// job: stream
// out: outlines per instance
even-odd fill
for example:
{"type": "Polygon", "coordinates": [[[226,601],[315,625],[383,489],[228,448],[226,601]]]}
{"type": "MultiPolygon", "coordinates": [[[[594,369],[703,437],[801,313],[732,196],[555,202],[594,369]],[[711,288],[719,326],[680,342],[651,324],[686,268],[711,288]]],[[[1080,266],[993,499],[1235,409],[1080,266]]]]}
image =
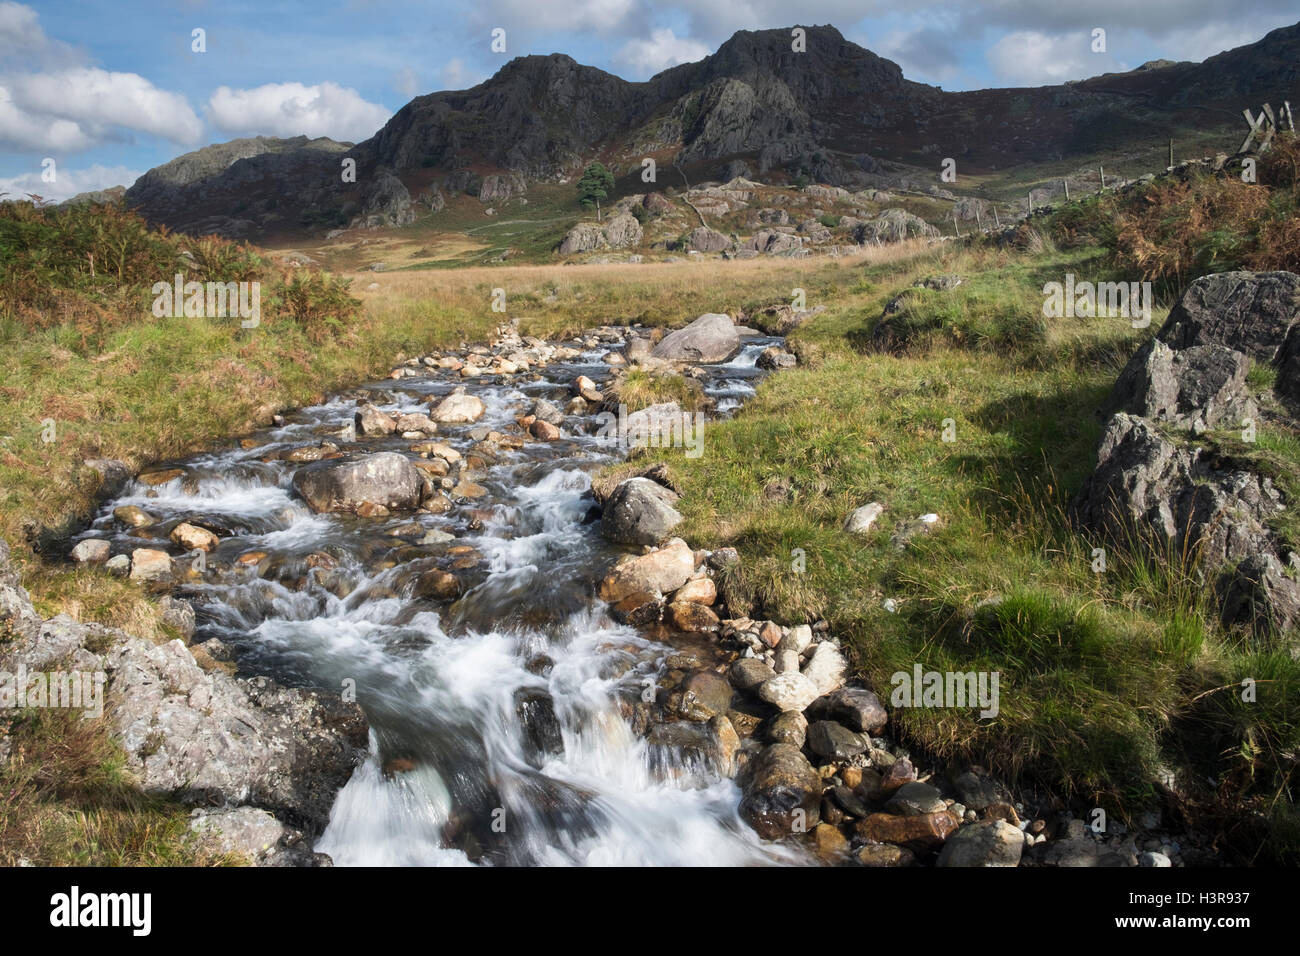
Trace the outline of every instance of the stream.
{"type": "MultiPolygon", "coordinates": [[[[377,517],[312,512],[290,484],[299,463],[283,459],[288,452],[334,442],[344,454],[396,451],[412,456],[410,438],[352,436],[348,429],[360,405],[369,401],[388,413],[426,411],[429,401],[462,385],[486,404],[485,415],[472,425],[440,425],[432,438],[472,455],[489,431],[518,436],[516,421],[540,397],[565,406],[575,377],[585,374],[601,388],[611,371],[604,354],[621,349],[627,330],[605,330],[565,344],[579,353],[526,373],[464,378],[452,371],[423,366],[418,375],[370,383],[285,415],[283,423],[219,450],[165,464],[184,473],[152,486],[139,478],[100,511],[85,535],[110,539],[114,554],[151,546],[179,553],[167,536],[183,520],[216,530],[221,542],[174,592],[195,605],[195,642],[228,649],[242,675],[267,675],[285,684],[354,692],[371,726],[369,755],[340,793],[315,848],[340,865],[731,865],[810,862],[802,849],[763,841],[738,817],[739,788],[687,753],[650,743],[634,729],[630,706],[667,670],[674,654],[714,654],[702,635],[647,634],[615,622],[595,588],[616,559],[629,551],[603,540],[590,475],[621,456],[619,448],[598,437],[596,415],[567,415],[560,440],[509,442],[472,479],[487,492],[438,514],[419,512],[377,517]],[[450,569],[462,580],[463,593],[453,601],[417,595],[419,577],[431,567],[450,569]],[[134,504],[157,520],[145,528],[125,528],[112,512],[134,504]]],[[[738,408],[763,374],[755,358],[778,339],[751,336],[731,362],[701,366],[701,381],[721,418],[738,408]]]]}

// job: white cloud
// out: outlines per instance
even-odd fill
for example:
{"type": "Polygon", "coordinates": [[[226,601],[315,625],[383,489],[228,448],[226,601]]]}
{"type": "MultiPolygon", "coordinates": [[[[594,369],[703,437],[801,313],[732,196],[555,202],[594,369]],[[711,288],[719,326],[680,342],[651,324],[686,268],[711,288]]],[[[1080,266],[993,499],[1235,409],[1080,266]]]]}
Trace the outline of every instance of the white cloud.
{"type": "Polygon", "coordinates": [[[1127,65],[1116,62],[1110,54],[1091,52],[1091,33],[1075,33],[1051,35],[1036,31],[1016,31],[1003,36],[987,52],[988,61],[999,79],[1016,86],[1046,85],[1129,69],[1127,65]]]}
{"type": "Polygon", "coordinates": [[[267,84],[251,89],[218,88],[209,99],[207,111],[212,124],[226,133],[242,133],[290,137],[302,134],[311,137],[327,136],[339,140],[359,142],[373,135],[391,115],[383,106],[364,100],[357,91],[328,82],[310,86],[295,82],[267,84]]]}
{"type": "Polygon", "coordinates": [[[27,68],[39,65],[66,65],[80,61],[84,58],[66,44],[50,39],[39,24],[39,17],[34,8],[8,0],[0,0],[0,63],[5,63],[10,70],[19,67],[27,68]]]}
{"type": "Polygon", "coordinates": [[[43,73],[23,74],[6,78],[4,82],[16,107],[42,123],[60,119],[73,122],[87,139],[98,142],[111,137],[113,129],[118,127],[152,134],[176,143],[189,144],[197,142],[202,134],[202,123],[182,95],[159,89],[139,74],[111,72],[96,68],[82,67],[43,73]]]}
{"type": "Polygon", "coordinates": [[[638,75],[649,76],[675,65],[699,60],[713,52],[706,44],[690,37],[678,37],[671,28],[654,29],[649,38],[632,39],[622,47],[617,56],[620,61],[626,64],[638,75]]]}
{"type": "Polygon", "coordinates": [[[66,169],[55,165],[55,182],[43,182],[41,169],[6,178],[0,178],[0,193],[7,193],[4,200],[23,199],[29,194],[38,195],[47,200],[58,202],[82,192],[99,190],[119,185],[130,186],[142,173],[122,166],[105,166],[97,164],[83,169],[66,169]]]}

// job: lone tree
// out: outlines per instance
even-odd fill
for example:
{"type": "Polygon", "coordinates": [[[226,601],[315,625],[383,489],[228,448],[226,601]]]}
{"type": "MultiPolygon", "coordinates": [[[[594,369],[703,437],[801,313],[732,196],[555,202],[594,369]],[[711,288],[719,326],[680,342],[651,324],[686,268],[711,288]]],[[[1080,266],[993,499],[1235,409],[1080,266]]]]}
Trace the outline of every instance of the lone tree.
{"type": "Polygon", "coordinates": [[[612,172],[601,163],[597,161],[588,166],[577,185],[579,200],[584,208],[590,209],[594,206],[597,212],[598,222],[601,218],[600,207],[600,201],[607,198],[614,188],[614,178],[612,172]]]}

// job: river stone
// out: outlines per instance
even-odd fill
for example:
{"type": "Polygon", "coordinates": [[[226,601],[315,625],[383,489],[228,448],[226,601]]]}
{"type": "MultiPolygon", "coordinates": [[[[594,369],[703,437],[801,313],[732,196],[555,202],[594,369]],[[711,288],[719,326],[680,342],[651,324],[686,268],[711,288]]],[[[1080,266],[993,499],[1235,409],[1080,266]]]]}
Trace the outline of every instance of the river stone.
{"type": "Polygon", "coordinates": [[[304,833],[285,824],[268,811],[247,806],[229,808],[198,808],[191,812],[189,828],[196,838],[217,853],[242,856],[254,865],[265,867],[294,867],[329,866],[332,862],[327,855],[313,852],[304,833]]]}
{"type": "Polygon", "coordinates": [[[538,398],[534,403],[529,413],[536,418],[556,426],[563,425],[565,414],[553,403],[543,398],[538,398]]]}
{"type": "Polygon", "coordinates": [[[802,713],[792,711],[785,711],[770,719],[766,727],[766,738],[771,743],[786,743],[802,749],[805,744],[808,722],[802,713]]]}
{"type": "Polygon", "coordinates": [[[798,748],[788,744],[779,743],[769,746],[748,762],[742,771],[739,781],[743,794],[739,809],[742,817],[765,839],[776,839],[810,829],[820,821],[819,811],[822,789],[820,777],[798,748]]]}
{"type": "Polygon", "coordinates": [[[210,552],[216,549],[219,544],[218,536],[207,529],[188,523],[181,523],[172,530],[169,537],[172,542],[179,545],[189,551],[199,550],[205,552],[210,552]]]}
{"type": "Polygon", "coordinates": [[[163,581],[172,577],[175,571],[174,561],[166,552],[156,549],[142,548],[133,551],[130,576],[132,580],[147,582],[154,581],[163,581]]]}
{"type": "Polygon", "coordinates": [[[86,539],[78,543],[72,550],[71,555],[73,560],[79,563],[102,563],[108,561],[110,554],[110,542],[100,539],[86,539]]]}
{"type": "Polygon", "coordinates": [[[330,460],[304,466],[295,473],[292,484],[314,512],[356,512],[364,505],[377,505],[390,510],[412,510],[419,505],[423,484],[420,473],[403,454],[392,452],[383,452],[352,461],[330,460]]]}
{"type": "Polygon", "coordinates": [[[520,688],[515,693],[515,710],[524,743],[525,759],[536,768],[540,768],[548,758],[564,754],[563,734],[551,694],[541,688],[520,688]]]}
{"type": "Polygon", "coordinates": [[[638,477],[628,479],[617,486],[605,504],[602,519],[601,530],[605,538],[616,543],[654,545],[665,538],[684,519],[674,507],[679,495],[649,478],[638,477]]]}
{"type": "Polygon", "coordinates": [[[936,863],[940,867],[1018,867],[1025,843],[1024,835],[1020,829],[1001,821],[985,824],[964,825],[945,842],[936,863]]]}
{"type": "Polygon", "coordinates": [[[688,602],[711,606],[715,603],[717,596],[717,586],[711,578],[702,577],[694,580],[689,581],[673,594],[673,602],[688,602]]]}
{"type": "Polygon", "coordinates": [[[673,539],[664,547],[652,553],[622,561],[611,570],[600,585],[599,594],[601,599],[611,603],[616,603],[637,592],[667,593],[675,590],[685,583],[694,571],[694,553],[682,539],[673,539]]]}
{"type": "Polygon", "coordinates": [[[196,618],[194,608],[188,601],[167,595],[160,600],[161,616],[163,623],[171,627],[179,633],[184,640],[188,641],[196,634],[196,618]]]}
{"type": "Polygon", "coordinates": [[[675,602],[668,605],[666,617],[666,621],[673,629],[686,633],[711,633],[719,630],[720,624],[718,617],[711,609],[701,604],[690,602],[675,602]]]}
{"type": "Polygon", "coordinates": [[[398,427],[392,416],[380,409],[372,403],[366,403],[355,413],[354,420],[357,433],[363,435],[385,435],[392,434],[398,427]]]}
{"type": "Polygon", "coordinates": [[[958,827],[960,822],[955,815],[947,811],[928,814],[905,816],[883,813],[875,813],[856,824],[856,831],[861,838],[870,842],[894,844],[919,852],[939,847],[958,827]]]}
{"type": "Polygon", "coordinates": [[[922,782],[910,782],[901,785],[885,806],[886,811],[903,816],[912,816],[942,812],[946,806],[937,788],[922,782]]]}
{"type": "Polygon", "coordinates": [[[733,663],[729,669],[728,674],[733,686],[744,692],[752,692],[760,685],[776,676],[775,672],[766,662],[759,658],[741,658],[733,663]]]}
{"type": "Polygon", "coordinates": [[[730,708],[734,690],[723,676],[709,670],[699,670],[687,676],[680,686],[680,701],[677,706],[678,713],[685,719],[692,721],[706,721],[717,715],[726,713],[730,708]]]}
{"type": "Polygon", "coordinates": [[[119,495],[127,486],[131,478],[130,468],[123,462],[116,459],[95,458],[86,460],[84,464],[95,471],[99,477],[99,484],[95,491],[96,498],[100,501],[110,499],[119,495]]]}
{"type": "Polygon", "coordinates": [[[842,688],[817,699],[808,707],[809,715],[815,718],[838,721],[858,733],[877,734],[887,723],[888,715],[875,694],[863,688],[842,688]]]}
{"type": "Polygon", "coordinates": [[[825,641],[814,645],[802,672],[815,686],[819,695],[828,694],[843,685],[847,669],[847,662],[837,648],[829,642],[825,641]]]}
{"type": "Polygon", "coordinates": [[[429,435],[437,433],[437,425],[428,415],[421,413],[407,412],[397,416],[395,424],[396,430],[405,437],[413,433],[417,433],[429,435]]]}
{"type": "Polygon", "coordinates": [[[914,860],[913,854],[904,848],[888,844],[869,844],[862,845],[855,853],[855,857],[860,865],[868,867],[898,867],[910,865],[914,860]]]}
{"type": "Polygon", "coordinates": [[[837,760],[846,760],[865,751],[868,747],[860,735],[833,721],[822,720],[810,723],[807,730],[807,746],[814,753],[821,757],[837,760]]]}
{"type": "Polygon", "coordinates": [[[453,599],[459,596],[461,592],[461,582],[453,573],[437,568],[433,568],[424,572],[416,579],[412,596],[418,598],[431,598],[435,600],[446,600],[453,599]]]}
{"type": "Polygon", "coordinates": [[[740,338],[730,317],[724,314],[710,313],[700,316],[687,326],[668,335],[655,346],[651,353],[651,357],[674,361],[709,363],[725,362],[739,350],[740,338]]]}
{"type": "Polygon", "coordinates": [[[433,409],[429,416],[437,423],[465,424],[477,421],[485,412],[485,405],[478,397],[466,394],[463,387],[458,387],[455,391],[443,398],[433,409]]]}
{"type": "Polygon", "coordinates": [[[820,695],[817,686],[802,673],[786,673],[774,677],[766,681],[758,687],[757,696],[781,710],[801,712],[820,695]]]}
{"type": "Polygon", "coordinates": [[[779,650],[791,650],[800,655],[811,646],[813,640],[811,627],[807,625],[798,625],[790,628],[788,632],[784,634],[777,646],[779,650]]]}
{"type": "Polygon", "coordinates": [[[145,527],[154,523],[155,519],[138,506],[132,505],[125,505],[114,508],[113,517],[130,527],[137,528],[145,527]]]}

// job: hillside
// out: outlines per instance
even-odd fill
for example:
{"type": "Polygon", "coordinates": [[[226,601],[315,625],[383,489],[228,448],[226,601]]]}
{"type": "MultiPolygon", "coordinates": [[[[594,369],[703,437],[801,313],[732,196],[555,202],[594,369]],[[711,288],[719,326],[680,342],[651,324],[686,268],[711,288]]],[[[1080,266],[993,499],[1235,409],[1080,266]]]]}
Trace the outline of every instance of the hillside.
{"type": "Polygon", "coordinates": [[[597,156],[615,170],[623,193],[644,190],[639,174],[644,157],[657,160],[659,189],[744,176],[769,184],[808,180],[855,189],[936,186],[941,159],[955,158],[959,177],[953,193],[1020,201],[1029,185],[1066,176],[1090,181],[1101,163],[1115,176],[1132,177],[1164,168],[1167,141],[1174,138],[1179,157],[1235,148],[1245,131],[1241,109],[1300,97],[1300,27],[1299,23],[1201,63],[1151,63],[1133,71],[1048,87],[951,92],[907,80],[898,66],[845,39],[833,26],[807,28],[807,52],[792,52],[789,29],[738,32],[704,60],[671,68],[642,83],[629,82],[560,54],[516,58],[473,89],[416,96],[369,139],[354,146],[323,140],[259,138],[206,147],[149,172],[127,191],[127,202],[150,220],[176,229],[255,238],[319,236],[339,226],[404,226],[418,221],[436,223],[460,196],[474,197],[484,210],[519,209],[539,185],[565,183],[597,156]],[[344,182],[342,159],[356,160],[356,182],[344,182]]]}

